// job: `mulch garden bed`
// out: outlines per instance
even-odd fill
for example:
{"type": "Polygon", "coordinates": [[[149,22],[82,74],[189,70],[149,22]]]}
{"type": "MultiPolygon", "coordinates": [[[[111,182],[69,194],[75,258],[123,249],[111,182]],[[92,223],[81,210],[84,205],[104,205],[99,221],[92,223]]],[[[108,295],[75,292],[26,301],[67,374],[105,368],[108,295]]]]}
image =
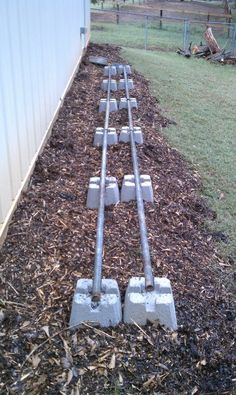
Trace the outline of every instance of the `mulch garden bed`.
{"type": "MultiPolygon", "coordinates": [[[[230,302],[230,295],[224,284],[231,275],[228,266],[217,253],[213,238],[206,230],[205,221],[215,219],[215,214],[199,196],[201,182],[198,175],[174,148],[170,146],[161,133],[161,129],[170,123],[161,114],[157,100],[150,94],[148,81],[134,70],[132,77],[136,86],[131,96],[138,98],[139,109],[134,111],[134,125],[142,127],[146,143],[138,147],[141,174],[148,174],[152,177],[155,199],[154,204],[144,203],[154,272],[155,276],[166,276],[171,280],[175,299],[179,329],[175,332],[168,331],[152,321],[142,330],[134,325],[120,325],[116,328],[101,330],[87,326],[73,331],[67,330],[76,280],[81,277],[91,278],[93,270],[97,211],[85,209],[86,195],[89,177],[100,174],[101,150],[92,146],[95,128],[104,124],[104,113],[98,114],[98,102],[104,95],[100,87],[103,76],[103,69],[88,62],[88,55],[106,55],[110,61],[122,62],[118,48],[91,44],[61,109],[49,140],[38,160],[27,191],[23,196],[15,213],[4,245],[0,253],[1,275],[0,301],[2,309],[0,313],[0,394],[71,394],[126,394],[233,394],[232,373],[234,344],[233,327],[233,312],[230,302]]],[[[104,260],[103,277],[117,279],[123,300],[129,277],[143,275],[136,204],[132,202],[106,208],[104,260]]],[[[108,174],[117,177],[120,187],[124,174],[132,174],[131,157],[129,143],[108,148],[108,174]]],[[[128,123],[126,110],[111,114],[110,126],[119,129],[128,123]]],[[[112,97],[121,98],[125,92],[116,92],[112,97]]]]}

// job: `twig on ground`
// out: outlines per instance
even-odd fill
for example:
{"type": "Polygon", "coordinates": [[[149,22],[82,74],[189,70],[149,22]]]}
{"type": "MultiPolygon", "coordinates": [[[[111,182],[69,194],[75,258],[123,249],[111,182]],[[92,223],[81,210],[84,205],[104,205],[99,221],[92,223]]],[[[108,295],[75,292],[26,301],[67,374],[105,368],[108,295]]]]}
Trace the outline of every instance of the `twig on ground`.
{"type": "MultiPolygon", "coordinates": [[[[37,346],[33,348],[33,349],[28,355],[22,364],[21,369],[22,369],[25,364],[36,351],[43,346],[49,342],[49,341],[58,336],[62,333],[68,330],[70,330],[76,327],[77,325],[78,324],[64,328],[53,335],[47,338],[47,339],[37,346]]],[[[97,334],[104,335],[110,338],[114,339],[115,337],[108,334],[103,331],[96,328],[84,322],[83,321],[83,325],[89,328],[94,330],[97,334]]]]}
{"type": "Polygon", "coordinates": [[[36,351],[47,343],[51,340],[59,335],[64,332],[68,330],[72,329],[78,325],[73,325],[75,326],[66,327],[47,338],[47,339],[37,346],[33,348],[26,358],[22,364],[21,369],[22,369],[25,364],[36,351]]]}
{"type": "Polygon", "coordinates": [[[148,334],[132,319],[133,322],[138,329],[143,333],[145,337],[152,346],[154,346],[154,344],[152,340],[148,334]]]}
{"type": "Polygon", "coordinates": [[[84,325],[89,328],[94,330],[96,333],[107,336],[108,337],[114,339],[115,337],[106,333],[105,332],[90,325],[84,322],[83,321],[83,325],[84,325]]]}
{"type": "Polygon", "coordinates": [[[0,306],[1,304],[4,308],[7,305],[14,305],[20,307],[27,308],[31,309],[31,307],[27,305],[20,303],[9,301],[1,299],[0,300],[0,306]]]}

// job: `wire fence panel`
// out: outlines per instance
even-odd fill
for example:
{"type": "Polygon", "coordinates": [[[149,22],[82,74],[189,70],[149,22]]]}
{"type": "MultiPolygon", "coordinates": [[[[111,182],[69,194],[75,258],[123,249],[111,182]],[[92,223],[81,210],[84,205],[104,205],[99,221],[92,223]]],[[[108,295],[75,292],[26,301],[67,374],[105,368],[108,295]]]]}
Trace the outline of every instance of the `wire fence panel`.
{"type": "Polygon", "coordinates": [[[153,15],[149,13],[142,14],[141,12],[135,12],[128,9],[126,12],[115,9],[97,9],[92,12],[92,31],[96,33],[96,42],[105,42],[129,47],[149,49],[177,50],[177,48],[188,49],[190,43],[198,45],[205,42],[204,37],[204,33],[208,27],[211,27],[214,35],[219,45],[222,49],[226,48],[235,51],[236,41],[235,25],[224,22],[218,22],[210,21],[208,16],[197,20],[197,14],[193,20],[180,17],[173,17],[170,12],[160,12],[160,15],[153,15]]]}
{"type": "Polygon", "coordinates": [[[236,24],[231,28],[230,33],[230,49],[233,55],[236,55],[236,24]]]}

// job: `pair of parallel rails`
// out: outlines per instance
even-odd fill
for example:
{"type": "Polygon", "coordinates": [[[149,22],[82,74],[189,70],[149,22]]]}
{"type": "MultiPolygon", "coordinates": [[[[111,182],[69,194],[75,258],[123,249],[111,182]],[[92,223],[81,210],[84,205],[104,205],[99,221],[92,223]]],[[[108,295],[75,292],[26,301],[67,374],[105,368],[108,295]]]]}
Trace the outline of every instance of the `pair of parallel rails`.
{"type": "MultiPolygon", "coordinates": [[[[100,181],[99,192],[99,200],[97,221],[96,234],[95,260],[94,265],[94,270],[92,292],[92,302],[99,302],[101,298],[102,270],[103,256],[104,233],[105,215],[105,201],[106,179],[107,158],[108,140],[109,121],[110,115],[111,84],[112,70],[112,65],[108,65],[108,76],[107,95],[102,147],[102,155],[100,181]]],[[[127,104],[129,128],[131,152],[134,175],[136,196],[137,208],[139,223],[139,228],[141,245],[144,271],[146,291],[152,291],[154,288],[154,279],[152,271],[152,267],[147,232],[143,199],[143,195],[141,185],[138,158],[134,134],[134,130],[132,113],[132,109],[129,92],[128,79],[126,65],[120,65],[119,70],[123,70],[127,104]]]]}

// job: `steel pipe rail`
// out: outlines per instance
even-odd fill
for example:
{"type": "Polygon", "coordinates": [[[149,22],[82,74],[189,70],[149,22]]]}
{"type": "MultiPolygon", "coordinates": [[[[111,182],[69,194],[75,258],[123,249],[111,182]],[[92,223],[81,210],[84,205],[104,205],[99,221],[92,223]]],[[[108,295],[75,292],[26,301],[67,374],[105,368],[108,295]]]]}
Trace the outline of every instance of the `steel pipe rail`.
{"type": "Polygon", "coordinates": [[[107,97],[105,118],[102,149],[102,159],[100,181],[99,202],[97,223],[96,234],[95,262],[94,268],[94,272],[92,292],[92,301],[96,302],[100,302],[101,292],[102,268],[103,251],[104,229],[105,213],[104,215],[105,207],[105,196],[106,176],[107,154],[107,138],[109,122],[110,108],[110,99],[111,77],[111,69],[109,65],[107,97]]]}
{"type": "Polygon", "coordinates": [[[124,75],[126,95],[127,100],[128,112],[129,125],[130,137],[131,148],[133,167],[135,182],[136,197],[138,214],[142,252],[144,268],[145,282],[145,286],[147,291],[152,291],[154,288],[154,279],[152,271],[150,252],[147,234],[147,230],[144,209],[143,196],[141,186],[140,177],[136,147],[134,136],[133,122],[132,117],[132,110],[130,100],[127,73],[124,65],[124,75]]]}

